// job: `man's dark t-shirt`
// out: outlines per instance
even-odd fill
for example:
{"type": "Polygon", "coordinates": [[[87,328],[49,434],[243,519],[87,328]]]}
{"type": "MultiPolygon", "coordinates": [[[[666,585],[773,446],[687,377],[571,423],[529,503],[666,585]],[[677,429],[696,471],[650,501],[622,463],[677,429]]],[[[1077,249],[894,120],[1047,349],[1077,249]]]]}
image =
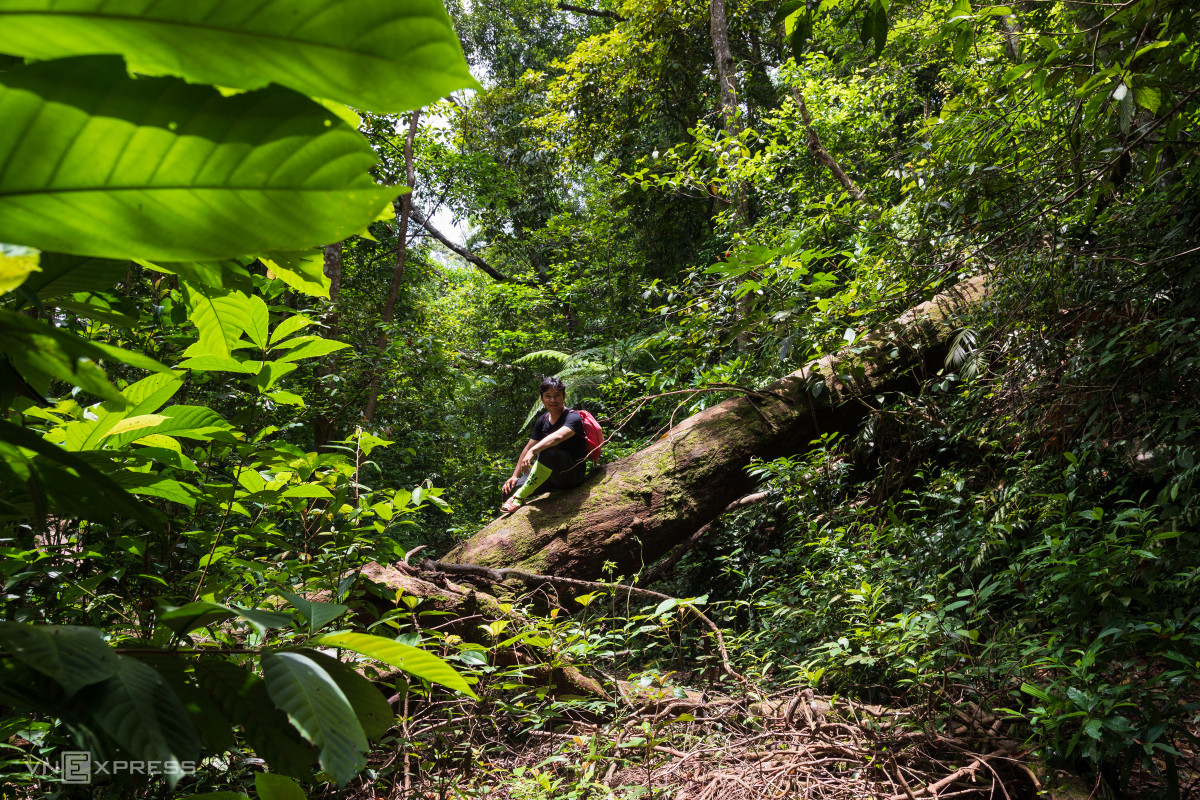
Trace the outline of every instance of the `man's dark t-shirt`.
{"type": "Polygon", "coordinates": [[[533,424],[530,438],[539,441],[561,429],[564,425],[570,428],[575,434],[571,437],[549,450],[559,450],[570,456],[572,465],[576,462],[582,462],[587,458],[588,450],[583,422],[577,411],[567,409],[560,417],[557,424],[550,424],[548,411],[540,414],[533,424]]]}

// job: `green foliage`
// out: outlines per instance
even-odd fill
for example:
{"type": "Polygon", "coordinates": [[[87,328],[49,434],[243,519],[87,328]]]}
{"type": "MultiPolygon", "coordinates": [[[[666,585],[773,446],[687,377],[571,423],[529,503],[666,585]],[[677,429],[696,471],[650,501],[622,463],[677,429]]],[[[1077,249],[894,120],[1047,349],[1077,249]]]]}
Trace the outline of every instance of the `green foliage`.
{"type": "Polygon", "coordinates": [[[217,90],[168,78],[130,78],[120,58],[80,57],[37,63],[0,72],[0,106],[12,124],[0,150],[6,168],[0,178],[0,208],[5,212],[0,239],[52,251],[109,258],[141,258],[174,261],[224,258],[266,250],[298,249],[350,236],[375,217],[394,193],[375,185],[366,171],[375,159],[364,141],[337,116],[306,97],[277,88],[223,98],[217,90]]]}
{"type": "MultiPolygon", "coordinates": [[[[246,745],[275,770],[308,781],[317,761],[327,778],[344,785],[365,766],[368,741],[384,738],[395,716],[375,685],[342,661],[306,648],[363,598],[357,571],[369,559],[404,554],[391,534],[425,504],[445,505],[436,488],[369,487],[360,474],[372,452],[393,443],[358,430],[337,452],[308,452],[280,433],[289,407],[303,407],[302,382],[320,362],[348,345],[311,333],[318,318],[297,312],[297,292],[328,297],[330,283],[313,249],[364,230],[397,193],[372,179],[376,156],[343,101],[381,112],[401,112],[473,83],[442,5],[403,0],[354,6],[315,0],[301,7],[261,4],[254,13],[227,3],[74,4],[0,3],[0,51],[30,59],[6,59],[0,71],[0,102],[8,124],[0,138],[0,239],[6,241],[1,262],[0,359],[4,390],[0,395],[0,527],[7,587],[0,633],[0,685],[13,725],[25,718],[46,748],[84,749],[103,757],[157,762],[171,787],[185,778],[186,766],[246,745]]],[[[411,676],[471,689],[435,655],[415,651],[393,665],[411,676]]],[[[303,797],[299,786],[280,775],[257,782],[260,797],[303,797]]],[[[359,649],[386,650],[389,639],[359,633],[359,649]]],[[[114,774],[117,791],[131,791],[142,778],[114,774]]]]}
{"type": "Polygon", "coordinates": [[[194,83],[253,90],[275,83],[317,98],[326,98],[370,111],[387,112],[419,107],[460,88],[478,86],[470,75],[442,4],[425,0],[393,0],[385,4],[360,2],[347,6],[320,0],[282,4],[269,0],[234,7],[216,0],[199,3],[171,2],[116,3],[106,0],[74,3],[66,10],[50,0],[12,0],[0,8],[0,51],[36,59],[62,59],[78,55],[123,55],[131,72],[146,75],[173,75],[194,83]]]}
{"type": "MultiPolygon", "coordinates": [[[[891,0],[726,4],[742,124],[733,138],[723,131],[706,2],[600,4],[594,17],[538,0],[452,7],[453,22],[491,89],[423,112],[414,145],[413,202],[432,220],[443,209],[470,223],[466,246],[515,281],[498,284],[443,256],[413,227],[400,271],[389,185],[407,184],[403,112],[472,84],[442,8],[422,2],[272,4],[136,3],[136,24],[117,3],[0,1],[0,99],[10,123],[0,135],[0,407],[0,531],[6,592],[0,684],[13,707],[33,708],[4,729],[40,731],[28,747],[214,754],[245,747],[280,773],[311,781],[314,761],[342,782],[369,760],[369,742],[410,752],[424,775],[438,759],[479,764],[487,742],[509,741],[577,707],[552,695],[539,673],[501,661],[504,647],[526,647],[551,667],[586,661],[643,674],[648,691],[694,661],[696,638],[675,608],[634,610],[612,600],[598,629],[561,615],[519,632],[495,621],[474,641],[408,626],[441,618],[360,578],[366,561],[394,562],[419,543],[436,549],[490,518],[541,372],[558,371],[606,417],[623,453],[739,386],[760,386],[829,351],[856,347],[862,333],[958,279],[989,270],[995,294],[951,344],[945,371],[908,396],[880,396],[865,427],[753,469],[773,493],[766,507],[741,512],[676,579],[679,595],[722,597],[714,612],[739,629],[752,671],[883,700],[920,701],[935,728],[962,702],[992,709],[1052,762],[1099,770],[1116,787],[1132,766],[1161,773],[1165,797],[1187,729],[1197,662],[1195,374],[1197,11],[1182,0],[1139,0],[1106,10],[1067,1],[1008,7],[959,1],[934,8],[891,0]],[[412,673],[387,696],[454,690],[485,705],[453,707],[431,735],[396,732],[379,690],[315,647],[336,647],[412,673]],[[380,390],[375,430],[358,430],[355,412],[373,382],[380,390]],[[455,487],[453,528],[448,531],[438,485],[455,487]],[[340,274],[319,247],[361,232],[341,245],[340,274]],[[398,300],[385,326],[381,308],[395,279],[398,300]],[[380,593],[404,610],[379,614],[380,593]]],[[[651,749],[667,730],[650,726],[626,749],[599,742],[503,779],[515,795],[584,797],[606,759],[653,768],[651,749]]],[[[259,796],[296,796],[297,785],[256,775],[259,796]]],[[[247,775],[194,788],[243,790],[247,775]]]]}

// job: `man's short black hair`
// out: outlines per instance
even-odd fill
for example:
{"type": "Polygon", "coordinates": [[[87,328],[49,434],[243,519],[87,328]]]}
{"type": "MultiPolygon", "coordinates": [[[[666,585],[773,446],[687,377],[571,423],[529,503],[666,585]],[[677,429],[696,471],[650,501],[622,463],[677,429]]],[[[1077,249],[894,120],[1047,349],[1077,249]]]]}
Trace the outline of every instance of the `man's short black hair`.
{"type": "Polygon", "coordinates": [[[539,388],[539,396],[552,389],[558,389],[562,391],[565,397],[566,389],[564,382],[558,376],[546,376],[542,381],[539,388]]]}

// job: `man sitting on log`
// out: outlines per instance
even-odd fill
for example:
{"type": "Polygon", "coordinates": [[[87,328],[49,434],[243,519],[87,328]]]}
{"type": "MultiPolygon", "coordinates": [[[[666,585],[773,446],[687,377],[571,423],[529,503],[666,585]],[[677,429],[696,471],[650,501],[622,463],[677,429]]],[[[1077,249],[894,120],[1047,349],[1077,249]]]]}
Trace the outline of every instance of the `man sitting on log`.
{"type": "Polygon", "coordinates": [[[514,493],[502,506],[503,513],[511,513],[520,507],[536,490],[544,485],[550,489],[565,489],[577,486],[584,480],[588,449],[583,421],[578,412],[565,408],[565,385],[559,377],[549,376],[542,381],[539,388],[541,401],[546,411],[538,416],[532,426],[531,437],[523,448],[513,473],[503,486],[503,494],[514,493]]]}

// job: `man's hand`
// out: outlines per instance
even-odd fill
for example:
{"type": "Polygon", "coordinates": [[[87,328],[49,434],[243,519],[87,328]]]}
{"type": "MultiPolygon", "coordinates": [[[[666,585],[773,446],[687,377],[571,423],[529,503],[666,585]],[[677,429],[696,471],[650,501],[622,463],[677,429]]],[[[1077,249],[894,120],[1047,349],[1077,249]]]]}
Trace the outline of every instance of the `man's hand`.
{"type": "Polygon", "coordinates": [[[502,494],[507,495],[512,492],[519,478],[517,475],[512,475],[503,485],[502,490],[502,494]]]}

